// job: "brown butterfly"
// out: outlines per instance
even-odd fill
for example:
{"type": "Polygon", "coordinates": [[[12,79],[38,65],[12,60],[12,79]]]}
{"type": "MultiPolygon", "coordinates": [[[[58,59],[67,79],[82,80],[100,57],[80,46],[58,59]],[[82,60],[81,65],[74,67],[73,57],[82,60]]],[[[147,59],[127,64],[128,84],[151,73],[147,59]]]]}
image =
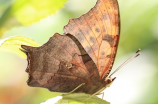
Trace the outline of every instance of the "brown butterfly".
{"type": "Polygon", "coordinates": [[[119,40],[120,32],[120,21],[118,4],[117,0],[98,0],[95,6],[87,13],[79,17],[80,18],[70,19],[68,24],[64,28],[64,35],[59,35],[61,34],[56,33],[50,38],[48,42],[43,45],[39,47],[34,47],[22,45],[22,47],[26,52],[28,59],[28,66],[27,71],[29,75],[28,85],[35,87],[43,87],[55,92],[63,92],[67,93],[73,90],[78,86],[84,83],[85,84],[73,92],[82,92],[92,94],[106,87],[112,83],[115,78],[112,79],[108,76],[112,68],[116,54],[119,40]]]}

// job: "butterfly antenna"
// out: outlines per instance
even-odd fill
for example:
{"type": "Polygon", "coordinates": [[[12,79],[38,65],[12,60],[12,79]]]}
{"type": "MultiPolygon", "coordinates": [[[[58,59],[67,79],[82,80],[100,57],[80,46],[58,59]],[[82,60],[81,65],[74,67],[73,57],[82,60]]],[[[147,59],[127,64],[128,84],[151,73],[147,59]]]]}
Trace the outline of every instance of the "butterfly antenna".
{"type": "Polygon", "coordinates": [[[141,49],[138,49],[135,53],[122,64],[108,77],[110,77],[120,69],[124,66],[135,58],[139,56],[141,53],[139,53],[141,49]]]}

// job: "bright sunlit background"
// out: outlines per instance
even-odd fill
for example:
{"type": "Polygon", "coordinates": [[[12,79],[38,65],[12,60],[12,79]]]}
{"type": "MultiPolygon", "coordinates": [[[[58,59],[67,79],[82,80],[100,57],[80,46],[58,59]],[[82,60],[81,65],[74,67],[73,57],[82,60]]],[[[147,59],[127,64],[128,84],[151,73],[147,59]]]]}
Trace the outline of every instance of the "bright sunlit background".
{"type": "MultiPolygon", "coordinates": [[[[112,104],[158,104],[158,0],[118,0],[120,9],[121,23],[121,30],[120,41],[116,58],[114,66],[113,71],[135,52],[137,49],[141,48],[141,55],[135,59],[125,66],[115,74],[111,77],[117,77],[113,84],[108,88],[104,92],[104,99],[108,101],[112,104]]],[[[28,75],[25,71],[27,64],[26,60],[13,53],[8,52],[0,50],[0,104],[38,104],[56,96],[61,94],[49,92],[47,89],[29,87],[26,82],[28,78],[28,75]]],[[[58,11],[54,14],[47,17],[33,24],[28,26],[24,26],[20,25],[17,27],[12,28],[1,35],[0,39],[4,39],[9,37],[18,35],[30,37],[42,45],[44,43],[56,32],[63,34],[63,26],[67,24],[70,18],[75,18],[85,13],[94,6],[96,0],[68,0],[63,8],[58,11]]],[[[2,12],[2,8],[7,5],[11,4],[12,0],[0,0],[0,12],[2,12]]],[[[10,24],[15,22],[11,21],[10,24]]],[[[102,95],[98,96],[101,97],[102,95]]]]}

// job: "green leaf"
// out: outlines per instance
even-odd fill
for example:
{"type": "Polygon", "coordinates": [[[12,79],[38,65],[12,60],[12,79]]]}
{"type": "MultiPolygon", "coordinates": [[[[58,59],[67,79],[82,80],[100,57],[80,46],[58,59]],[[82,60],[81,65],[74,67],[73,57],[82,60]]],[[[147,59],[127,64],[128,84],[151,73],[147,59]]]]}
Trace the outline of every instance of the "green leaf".
{"type": "Polygon", "coordinates": [[[13,37],[6,39],[0,41],[0,50],[8,51],[16,54],[24,58],[26,58],[26,57],[25,53],[20,50],[21,49],[21,45],[23,45],[36,46],[34,47],[40,46],[38,43],[31,39],[27,37],[21,36],[17,36],[13,37]]]}
{"type": "Polygon", "coordinates": [[[37,22],[41,19],[46,17],[51,14],[56,12],[56,11],[62,7],[63,7],[64,3],[68,0],[16,0],[13,5],[13,10],[12,8],[15,17],[24,25],[29,25],[35,22],[37,22]]]}
{"type": "Polygon", "coordinates": [[[0,13],[1,14],[0,21],[0,38],[4,32],[12,27],[17,26],[23,25],[27,26],[32,24],[33,23],[38,22],[42,19],[54,13],[61,8],[62,8],[67,0],[15,0],[12,4],[10,1],[9,5],[10,4],[5,10],[3,13],[0,13]]]}
{"type": "Polygon", "coordinates": [[[88,94],[82,93],[75,93],[71,94],[64,94],[62,99],[57,102],[56,104],[110,104],[110,103],[97,97],[98,96],[93,96],[88,94]]]}

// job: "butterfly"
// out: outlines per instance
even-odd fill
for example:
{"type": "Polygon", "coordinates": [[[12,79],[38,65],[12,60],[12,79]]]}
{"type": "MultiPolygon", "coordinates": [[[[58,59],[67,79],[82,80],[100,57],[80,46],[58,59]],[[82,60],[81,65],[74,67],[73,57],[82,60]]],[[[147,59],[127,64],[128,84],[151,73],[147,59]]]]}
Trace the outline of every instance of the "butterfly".
{"type": "Polygon", "coordinates": [[[49,89],[50,91],[67,93],[73,90],[78,86],[85,83],[73,92],[82,92],[92,94],[98,91],[107,87],[113,82],[115,78],[108,77],[113,65],[115,58],[117,50],[119,40],[120,32],[120,24],[119,9],[117,0],[97,0],[96,4],[90,11],[83,15],[78,18],[70,19],[68,23],[64,28],[64,34],[55,33],[46,43],[39,47],[35,47],[23,45],[21,46],[25,51],[26,55],[27,53],[28,66],[26,70],[29,74],[28,85],[34,87],[43,87],[49,89]]]}

